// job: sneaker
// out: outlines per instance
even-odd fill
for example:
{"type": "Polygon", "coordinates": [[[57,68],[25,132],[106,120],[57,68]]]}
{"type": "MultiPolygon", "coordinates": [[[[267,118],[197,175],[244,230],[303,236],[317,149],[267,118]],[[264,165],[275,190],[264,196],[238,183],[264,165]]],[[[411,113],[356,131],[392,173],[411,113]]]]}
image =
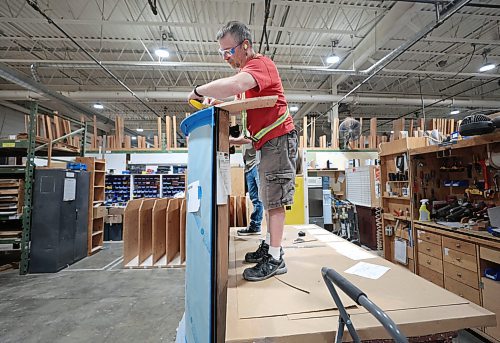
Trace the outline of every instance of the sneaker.
{"type": "MultiPolygon", "coordinates": [[[[269,250],[269,245],[264,241],[266,240],[262,240],[261,243],[255,252],[250,252],[246,253],[245,258],[245,262],[248,263],[259,263],[262,259],[262,258],[268,254],[269,250]]],[[[282,247],[280,247],[280,257],[284,256],[284,252],[282,247]]]]}
{"type": "Polygon", "coordinates": [[[250,227],[246,228],[237,230],[237,234],[240,236],[256,235],[260,235],[261,231],[260,229],[257,229],[250,227]]]}
{"type": "Polygon", "coordinates": [[[244,270],[243,275],[244,279],[248,281],[260,281],[265,280],[275,275],[279,275],[287,273],[287,269],[283,257],[278,260],[274,259],[270,254],[266,254],[259,263],[255,266],[244,270]]]}

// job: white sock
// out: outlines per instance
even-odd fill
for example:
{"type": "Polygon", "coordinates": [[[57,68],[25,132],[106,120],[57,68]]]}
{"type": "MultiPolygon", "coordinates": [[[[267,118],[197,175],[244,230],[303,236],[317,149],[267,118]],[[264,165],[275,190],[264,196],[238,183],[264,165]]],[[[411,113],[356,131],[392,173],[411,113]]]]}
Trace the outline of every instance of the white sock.
{"type": "Polygon", "coordinates": [[[265,243],[268,245],[270,245],[270,232],[267,232],[266,235],[265,243]]]}
{"type": "Polygon", "coordinates": [[[269,250],[269,254],[276,260],[280,260],[281,259],[280,252],[280,247],[274,247],[270,246],[269,250]]]}

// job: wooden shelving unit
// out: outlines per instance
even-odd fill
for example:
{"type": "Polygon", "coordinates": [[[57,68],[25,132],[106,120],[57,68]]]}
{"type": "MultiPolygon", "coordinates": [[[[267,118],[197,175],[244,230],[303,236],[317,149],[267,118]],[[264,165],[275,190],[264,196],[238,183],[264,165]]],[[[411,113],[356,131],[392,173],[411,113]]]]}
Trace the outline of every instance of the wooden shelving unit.
{"type": "MultiPolygon", "coordinates": [[[[448,180],[462,181],[467,179],[472,186],[476,180],[479,189],[483,188],[485,176],[480,161],[484,161],[488,165],[489,151],[498,151],[500,144],[500,136],[497,131],[491,134],[466,138],[452,144],[417,147],[408,145],[406,150],[403,142],[392,142],[390,147],[381,153],[383,188],[387,183],[393,187],[408,182],[410,198],[402,200],[398,197],[383,196],[384,212],[384,226],[391,225],[398,221],[412,228],[411,232],[414,245],[408,249],[408,256],[413,258],[413,271],[422,277],[468,300],[497,313],[497,318],[500,313],[500,307],[497,294],[500,290],[500,283],[489,279],[484,276],[486,268],[498,268],[500,264],[500,238],[493,236],[485,231],[478,231],[463,227],[450,226],[431,221],[426,222],[418,220],[418,212],[421,198],[432,200],[441,201],[454,198],[463,199],[466,186],[444,186],[444,182],[448,180]],[[393,172],[395,155],[408,153],[409,181],[388,181],[388,173],[393,172]],[[400,216],[393,213],[394,206],[410,205],[410,216],[400,216]]],[[[469,201],[475,203],[484,201],[490,206],[500,206],[500,193],[496,192],[486,199],[483,195],[471,194],[469,201]]],[[[491,340],[500,340],[500,318],[496,327],[483,328],[476,331],[491,340]]],[[[386,259],[394,261],[394,245],[395,236],[384,236],[384,251],[386,259]]],[[[492,176],[499,171],[489,166],[489,184],[494,186],[492,176]]]]}
{"type": "Polygon", "coordinates": [[[87,165],[87,171],[91,173],[90,177],[89,200],[88,229],[88,255],[91,255],[103,248],[104,228],[104,217],[94,218],[94,207],[104,204],[105,198],[105,183],[106,165],[105,160],[101,160],[90,157],[78,157],[76,161],[87,165]]]}
{"type": "Polygon", "coordinates": [[[413,272],[415,271],[415,257],[413,248],[415,240],[415,234],[412,225],[413,212],[412,197],[404,195],[403,188],[406,188],[406,194],[411,195],[411,186],[413,181],[411,177],[412,164],[410,163],[409,152],[412,149],[426,146],[426,139],[418,136],[381,144],[380,151],[382,196],[381,198],[383,213],[383,229],[384,233],[383,237],[384,255],[386,259],[404,266],[413,272]],[[407,163],[407,180],[390,180],[389,174],[397,172],[396,164],[395,160],[397,156],[405,156],[407,163]],[[396,242],[406,244],[406,261],[397,260],[395,256],[395,248],[396,242]],[[393,227],[392,235],[388,235],[386,231],[386,227],[393,227]],[[389,186],[393,195],[386,192],[389,186]]]}

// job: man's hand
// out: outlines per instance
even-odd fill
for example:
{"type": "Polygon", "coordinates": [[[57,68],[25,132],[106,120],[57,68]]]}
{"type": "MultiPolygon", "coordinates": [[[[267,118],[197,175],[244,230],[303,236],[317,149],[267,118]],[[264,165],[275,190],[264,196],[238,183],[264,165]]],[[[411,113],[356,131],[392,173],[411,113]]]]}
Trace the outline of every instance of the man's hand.
{"type": "Polygon", "coordinates": [[[230,145],[242,145],[250,143],[252,143],[252,141],[250,139],[246,138],[242,135],[240,137],[236,138],[230,136],[229,139],[229,140],[230,145]]]}
{"type": "Polygon", "coordinates": [[[200,97],[195,94],[193,89],[193,91],[190,92],[187,99],[188,101],[192,99],[197,100],[201,102],[205,101],[204,100],[204,97],[200,97]]]}

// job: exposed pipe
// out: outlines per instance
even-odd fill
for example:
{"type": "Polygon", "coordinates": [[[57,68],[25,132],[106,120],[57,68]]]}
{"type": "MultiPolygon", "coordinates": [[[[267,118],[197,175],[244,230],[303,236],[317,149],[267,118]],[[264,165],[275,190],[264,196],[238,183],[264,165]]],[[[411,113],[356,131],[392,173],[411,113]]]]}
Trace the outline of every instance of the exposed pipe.
{"type": "MultiPolygon", "coordinates": [[[[193,62],[159,62],[137,61],[102,61],[101,64],[109,68],[120,70],[163,69],[175,71],[211,71],[232,73],[232,70],[225,63],[193,62]]],[[[16,65],[26,65],[36,64],[36,68],[58,68],[63,69],[67,68],[90,69],[98,69],[101,67],[90,61],[64,60],[53,60],[11,59],[0,59],[0,62],[16,65]]],[[[358,71],[349,69],[335,69],[322,66],[311,66],[287,64],[276,64],[280,72],[295,72],[299,71],[306,74],[325,75],[334,75],[366,76],[371,67],[365,70],[358,71]]],[[[407,74],[424,75],[429,74],[446,76],[455,75],[455,72],[439,71],[412,70],[406,69],[383,69],[383,72],[391,74],[407,74]]],[[[498,76],[496,74],[482,73],[460,73],[456,76],[471,77],[490,78],[498,76]]]]}
{"type": "Polygon", "coordinates": [[[53,25],[63,34],[74,44],[86,55],[98,65],[111,77],[117,82],[133,96],[147,108],[163,120],[163,117],[159,114],[151,107],[137,96],[127,85],[112,73],[109,69],[104,66],[91,54],[86,50],[74,39],[56,23],[43,11],[38,7],[37,1],[30,0],[26,0],[29,5],[37,12],[43,16],[48,22],[48,23],[53,25]]]}
{"type": "MultiPolygon", "coordinates": [[[[97,98],[105,100],[133,100],[134,98],[128,92],[122,91],[73,91],[69,92],[61,92],[61,95],[73,100],[87,101],[91,101],[97,98]]],[[[351,96],[346,99],[346,102],[354,102],[358,104],[388,105],[421,106],[422,103],[420,97],[415,98],[387,97],[351,96]]],[[[312,93],[287,93],[286,97],[289,103],[329,103],[337,101],[344,97],[340,95],[324,94],[312,93]]],[[[176,91],[145,91],[140,95],[145,99],[152,99],[160,101],[164,101],[185,102],[186,96],[186,92],[176,91]]],[[[4,90],[0,92],[0,99],[16,100],[37,99],[43,100],[44,96],[31,91],[17,90],[4,90]]],[[[489,107],[498,107],[498,101],[490,100],[460,100],[455,99],[453,104],[462,107],[478,108],[489,107]]],[[[437,98],[424,99],[424,104],[429,104],[441,100],[437,98]]],[[[452,105],[451,100],[439,103],[443,106],[452,105]]]]}
{"type": "MultiPolygon", "coordinates": [[[[82,105],[77,102],[50,89],[44,85],[35,81],[16,70],[0,62],[0,77],[8,81],[16,84],[28,90],[29,91],[16,91],[25,93],[21,100],[30,100],[44,98],[55,100],[71,110],[83,114],[92,119],[94,114],[98,120],[108,125],[113,125],[114,121],[109,118],[82,105]]],[[[135,131],[125,128],[126,132],[134,135],[138,135],[135,131]]],[[[3,97],[3,99],[10,100],[16,100],[15,98],[3,97]]],[[[0,93],[5,94],[10,91],[0,91],[0,93]]]]}
{"type": "Polygon", "coordinates": [[[369,68],[370,72],[373,71],[372,73],[347,93],[324,113],[320,115],[320,117],[326,115],[331,110],[345,100],[352,94],[356,92],[360,87],[371,79],[386,66],[427,35],[458,11],[472,0],[461,0],[457,2],[459,3],[453,4],[446,8],[435,23],[428,24],[413,37],[385,56],[375,64],[369,68]]]}

